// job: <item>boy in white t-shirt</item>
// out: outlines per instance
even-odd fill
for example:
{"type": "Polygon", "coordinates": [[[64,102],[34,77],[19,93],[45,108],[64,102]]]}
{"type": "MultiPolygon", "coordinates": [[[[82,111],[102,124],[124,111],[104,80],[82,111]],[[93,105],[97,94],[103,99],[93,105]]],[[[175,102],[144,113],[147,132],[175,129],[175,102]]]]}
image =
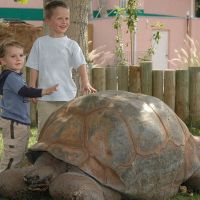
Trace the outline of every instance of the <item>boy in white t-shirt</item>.
{"type": "Polygon", "coordinates": [[[77,88],[72,78],[72,69],[78,69],[79,71],[82,83],[82,92],[96,92],[96,90],[90,85],[87,73],[86,62],[82,51],[79,46],[75,41],[68,38],[65,34],[69,26],[70,22],[70,10],[64,2],[60,1],[53,1],[46,5],[45,10],[45,21],[49,28],[49,35],[43,36],[37,39],[34,43],[28,58],[26,65],[27,67],[31,68],[30,73],[30,86],[43,88],[44,87],[48,87],[55,83],[59,84],[58,91],[49,96],[45,96],[39,99],[38,104],[38,132],[40,132],[42,127],[49,116],[53,112],[63,105],[65,103],[75,98],[77,90],[77,88]]]}

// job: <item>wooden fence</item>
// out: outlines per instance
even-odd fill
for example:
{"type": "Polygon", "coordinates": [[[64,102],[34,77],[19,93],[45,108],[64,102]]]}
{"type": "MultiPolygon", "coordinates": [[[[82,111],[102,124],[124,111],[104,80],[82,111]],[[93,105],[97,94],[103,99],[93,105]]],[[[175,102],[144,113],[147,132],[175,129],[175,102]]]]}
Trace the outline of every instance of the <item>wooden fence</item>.
{"type": "MultiPolygon", "coordinates": [[[[200,127],[200,67],[192,67],[188,69],[172,70],[173,69],[163,70],[152,70],[152,66],[151,62],[144,62],[137,66],[124,66],[99,68],[94,68],[90,69],[89,74],[90,79],[92,84],[98,91],[109,90],[123,90],[135,93],[141,93],[153,96],[158,98],[164,101],[167,105],[173,109],[176,113],[186,124],[191,125],[195,127],[200,127]]],[[[35,123],[37,118],[35,113],[37,109],[32,104],[31,111],[32,122],[35,123]]]]}
{"type": "Polygon", "coordinates": [[[128,66],[130,67],[122,66],[118,67],[96,68],[91,68],[91,80],[92,84],[98,91],[107,90],[123,90],[135,93],[141,93],[153,96],[158,98],[164,101],[167,105],[173,109],[176,113],[186,124],[191,125],[196,127],[200,127],[200,67],[192,67],[188,69],[183,69],[175,70],[171,69],[165,70],[152,70],[151,62],[144,62],[137,66],[128,66]]]}

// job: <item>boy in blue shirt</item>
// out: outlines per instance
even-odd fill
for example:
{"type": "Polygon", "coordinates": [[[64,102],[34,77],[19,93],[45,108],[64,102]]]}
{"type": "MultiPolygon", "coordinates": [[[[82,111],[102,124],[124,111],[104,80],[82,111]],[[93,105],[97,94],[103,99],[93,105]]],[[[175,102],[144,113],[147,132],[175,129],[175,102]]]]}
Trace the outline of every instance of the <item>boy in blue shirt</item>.
{"type": "Polygon", "coordinates": [[[3,155],[0,164],[0,172],[1,172],[7,169],[16,167],[22,160],[27,146],[29,137],[30,129],[29,127],[31,123],[29,113],[29,98],[33,98],[40,97],[46,95],[48,95],[58,90],[57,89],[58,85],[55,85],[46,89],[39,89],[28,87],[23,79],[21,71],[24,65],[25,59],[23,48],[22,44],[16,41],[12,40],[4,40],[0,45],[0,63],[6,68],[0,75],[0,95],[2,95],[0,106],[2,110],[0,114],[1,116],[1,124],[3,136],[3,145],[4,143],[3,155]]]}

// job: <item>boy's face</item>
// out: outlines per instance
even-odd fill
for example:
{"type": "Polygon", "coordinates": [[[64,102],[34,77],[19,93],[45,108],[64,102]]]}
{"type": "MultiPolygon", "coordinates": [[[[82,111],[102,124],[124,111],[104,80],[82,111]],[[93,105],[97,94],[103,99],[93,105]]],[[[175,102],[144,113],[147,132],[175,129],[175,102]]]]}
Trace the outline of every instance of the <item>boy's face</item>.
{"type": "Polygon", "coordinates": [[[1,63],[7,67],[7,68],[17,72],[19,73],[23,67],[24,66],[25,58],[24,54],[23,49],[18,47],[12,46],[6,48],[5,56],[2,58],[0,58],[1,63]]]}
{"type": "Polygon", "coordinates": [[[53,37],[63,37],[69,26],[70,22],[70,13],[69,9],[68,9],[61,7],[57,7],[57,8],[53,10],[53,15],[51,17],[46,19],[45,21],[48,26],[50,30],[50,35],[53,37]]]}

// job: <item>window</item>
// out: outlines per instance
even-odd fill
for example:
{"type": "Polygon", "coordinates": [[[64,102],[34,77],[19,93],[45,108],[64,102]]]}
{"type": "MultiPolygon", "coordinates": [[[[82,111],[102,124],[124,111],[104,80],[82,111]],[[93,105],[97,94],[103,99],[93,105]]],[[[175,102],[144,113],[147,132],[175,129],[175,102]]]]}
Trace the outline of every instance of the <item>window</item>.
{"type": "Polygon", "coordinates": [[[127,6],[126,5],[127,0],[120,0],[119,3],[119,7],[123,8],[127,6]]]}
{"type": "Polygon", "coordinates": [[[200,17],[200,0],[195,0],[195,17],[200,17]]]}

